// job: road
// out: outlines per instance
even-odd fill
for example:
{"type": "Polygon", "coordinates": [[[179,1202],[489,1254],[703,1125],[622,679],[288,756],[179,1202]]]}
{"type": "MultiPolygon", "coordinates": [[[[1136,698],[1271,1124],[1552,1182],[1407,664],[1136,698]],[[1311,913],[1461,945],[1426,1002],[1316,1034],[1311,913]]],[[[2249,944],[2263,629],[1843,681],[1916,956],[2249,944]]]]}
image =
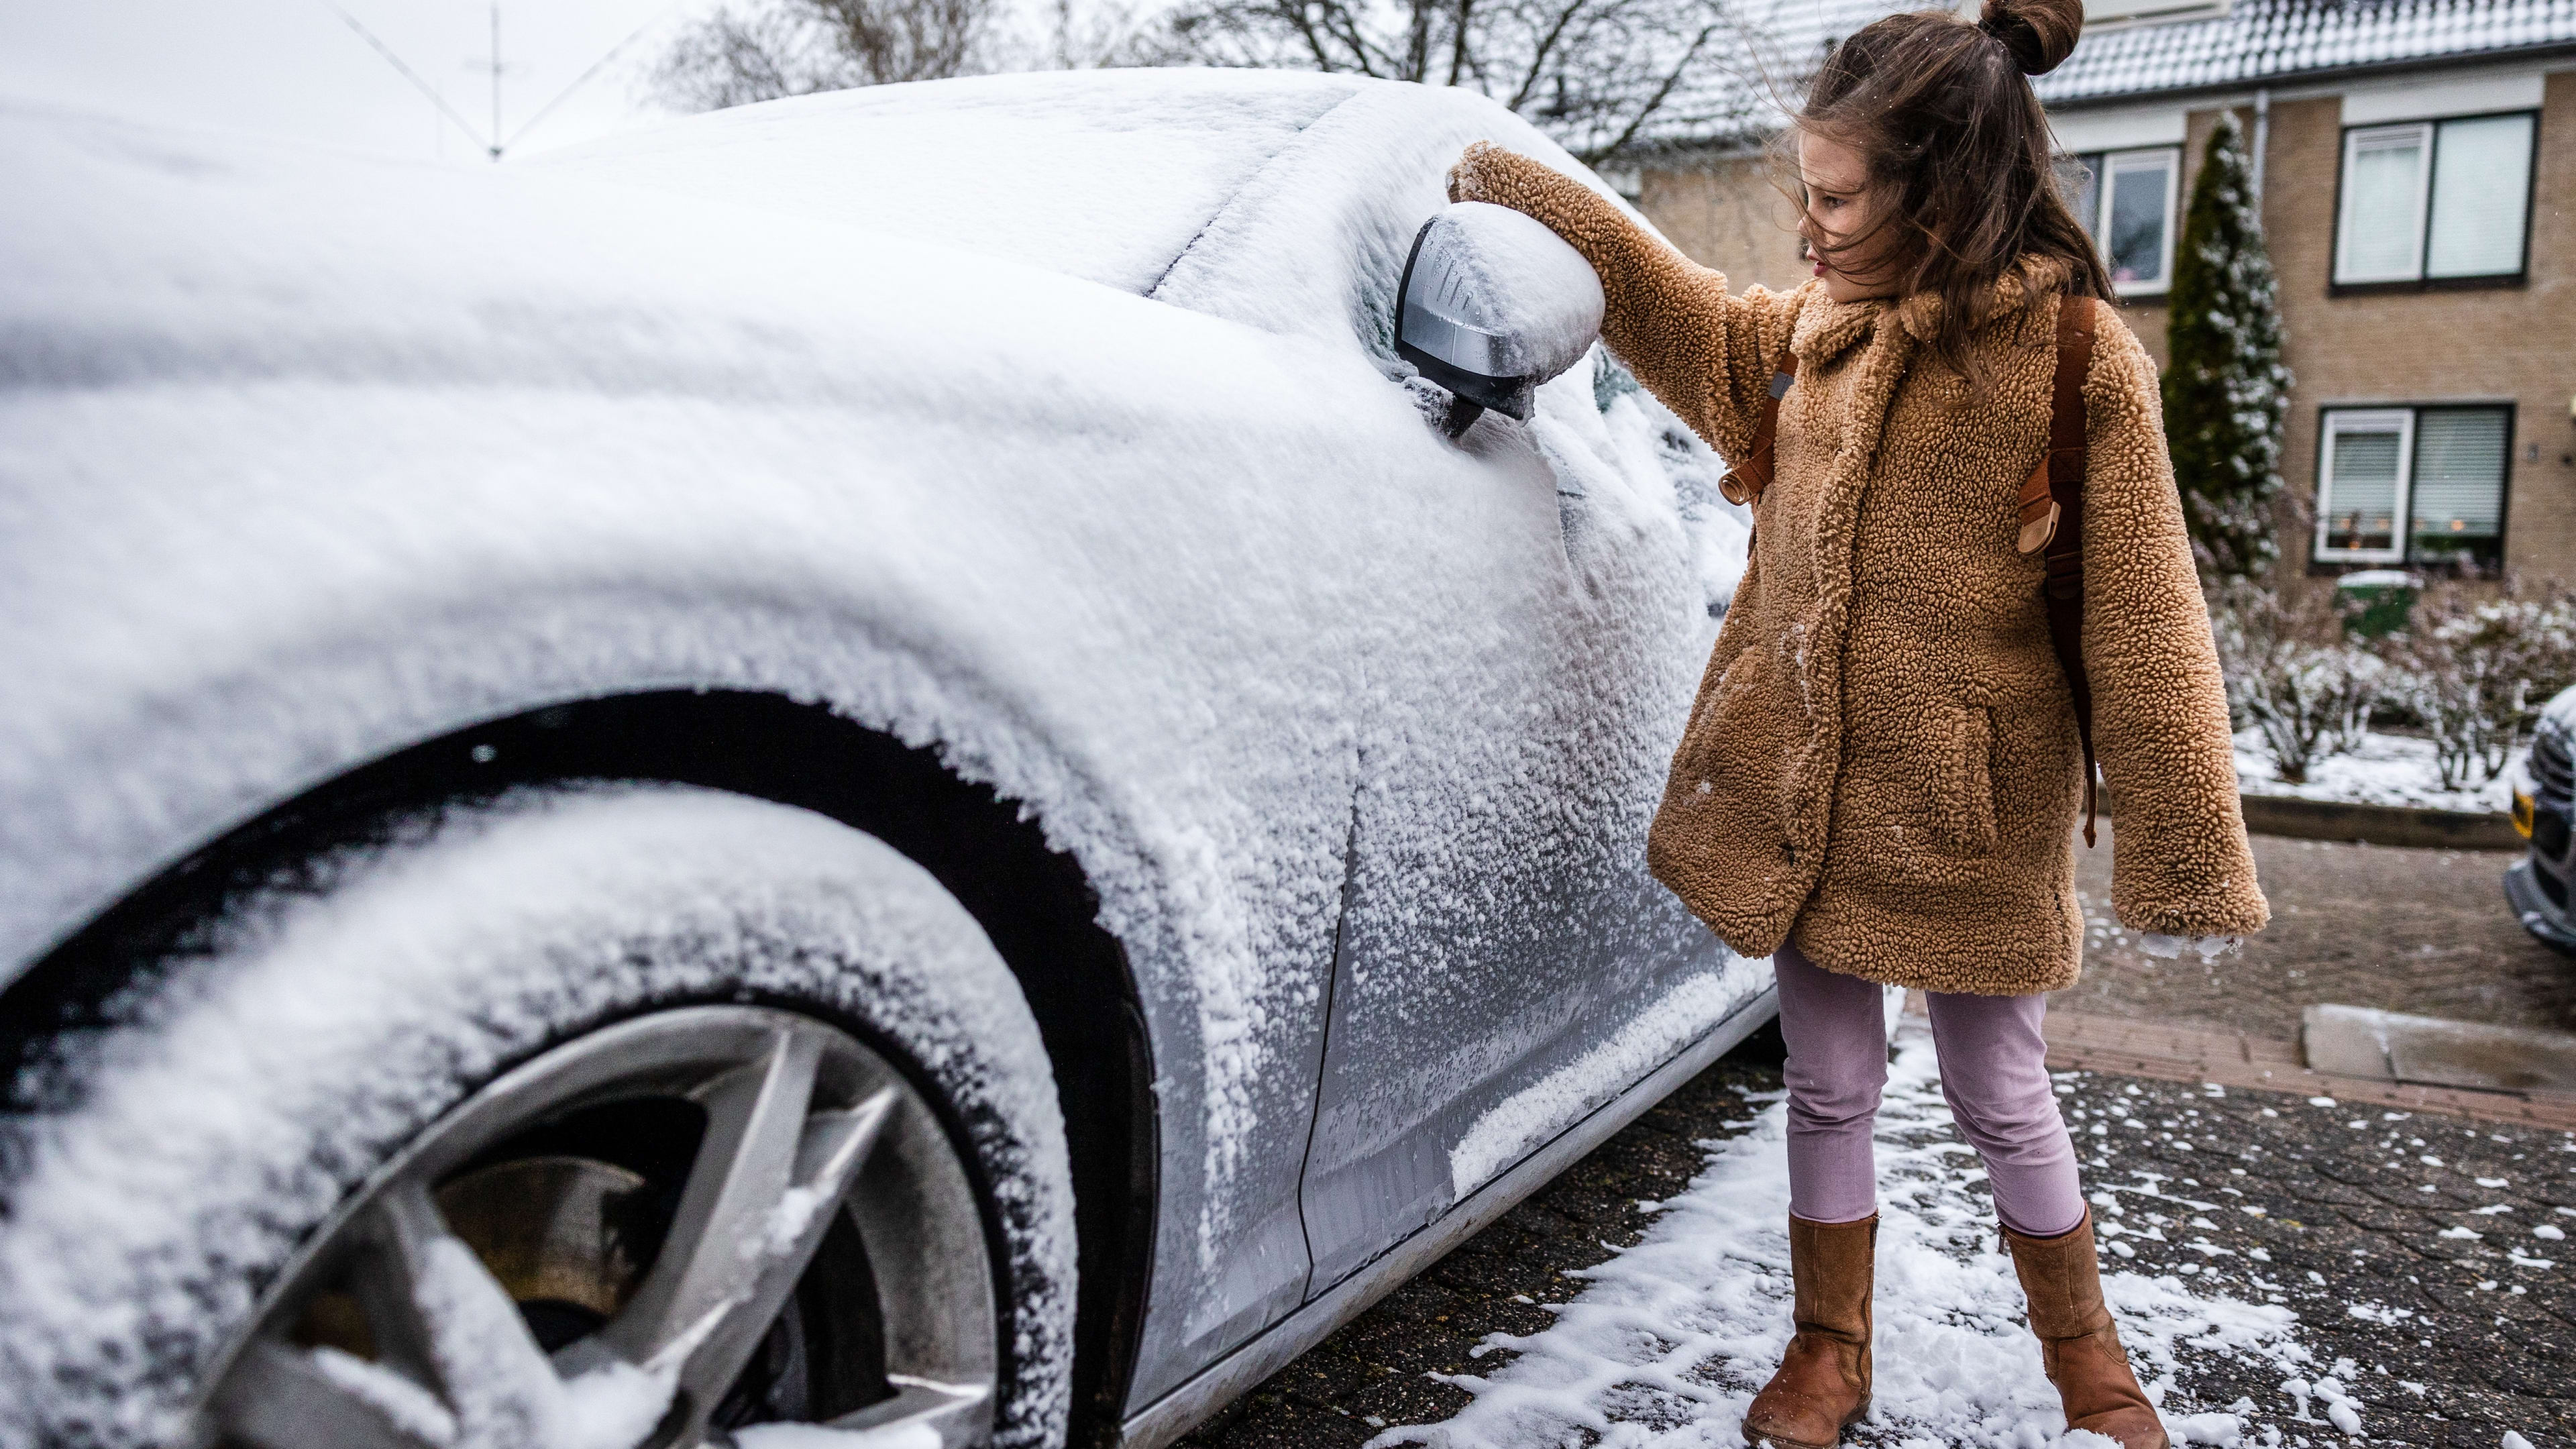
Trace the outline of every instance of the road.
{"type": "MultiPolygon", "coordinates": [[[[2113,1268],[2136,1274],[2132,1300],[2211,1301],[2240,1316],[2286,1311],[2295,1320],[2230,1345],[2171,1343],[2169,1414],[2233,1414],[2200,1432],[2291,1449],[2345,1443],[2335,1400],[2372,1443],[2496,1449],[2509,1429],[2543,1449],[2576,1441],[2576,1205],[2576,1135],[2318,1098],[2083,1072],[2060,1076],[2060,1101],[2083,1146],[2113,1268]]],[[[1742,1244],[1690,1244],[1704,1205],[1777,1187],[1778,1037],[1767,1030],[1615,1137],[1528,1202],[1275,1377],[1189,1441],[1197,1449],[1362,1445],[1377,1437],[1519,1445],[1589,1444],[1730,1444],[1744,1398],[1768,1370],[1767,1351],[1726,1352],[1602,1382],[1506,1429],[1472,1391],[1524,1353],[1556,1362],[1616,1360],[1558,1326],[1562,1309],[1670,1271],[1684,1297],[1762,1253],[1757,1219],[1742,1244]]],[[[2113,839],[2106,825],[2099,850],[2078,852],[2078,885],[2094,925],[2084,981],[2053,998],[2052,1010],[2295,1039],[2302,1007],[2329,1001],[2528,1026],[2576,1026],[2576,968],[2525,935],[2504,907],[2498,880],[2511,855],[2381,848],[2257,837],[2254,849],[2275,922],[2236,956],[2176,963],[2146,957],[2109,917],[2113,839]]],[[[1980,1181],[1932,1091],[1919,1090],[1906,1122],[1881,1114],[1883,1203],[1928,1202],[1925,1236],[1968,1298],[1931,1315],[1983,1326],[1984,1376],[2012,1378],[2012,1294],[2007,1263],[1992,1251],[1980,1181]],[[1929,1188],[1888,1166],[1901,1158],[1947,1178],[1929,1188]]],[[[1921,1384],[1893,1389],[1883,1362],[1878,1412],[1854,1442],[1992,1444],[2057,1430],[2042,1382],[1982,1386],[1953,1403],[1921,1384]]],[[[1748,1277],[1746,1325],[1785,1333],[1784,1281],[1748,1277]]],[[[1914,1304],[1891,1296],[1883,1266],[1880,1341],[1914,1304]]],[[[1693,1329],[1647,1321],[1646,1335],[1679,1344],[1693,1329]]],[[[1916,1076],[1934,1070],[1917,1042],[1916,1076]]]]}
{"type": "MultiPolygon", "coordinates": [[[[2179,1348],[2167,1413],[2236,1412],[2243,1443],[2320,1446],[2348,1440],[2331,1416],[2339,1394],[2371,1443],[2496,1449],[2508,1429],[2543,1447],[2576,1442],[2576,1252],[2553,1232],[2576,1232],[2576,1136],[2312,1102],[2305,1098],[2082,1073],[2061,1077],[2061,1102],[2086,1151],[2087,1179],[2118,1248],[2107,1264],[2194,1294],[2288,1310],[2290,1348],[2261,1353],[2179,1348]]],[[[1361,1446],[1391,1426],[1438,1424],[1470,1406],[1476,1395],[1435,1375],[1495,1375],[1512,1351],[1475,1352],[1489,1335],[1542,1335],[1588,1286],[1584,1273],[1640,1243],[1659,1215],[1645,1206],[1680,1196],[1715,1151],[1750,1133],[1779,1090],[1777,1034],[1766,1031],[1639,1120],[1518,1209],[1286,1369],[1188,1442],[1203,1449],[1361,1446]]],[[[1709,1400],[1678,1402],[1670,1391],[1600,1395],[1603,1418],[1638,1426],[1637,1444],[1730,1443],[1743,1396],[1769,1366],[1717,1357],[1693,1370],[1709,1400]]],[[[1878,1413],[1853,1443],[1993,1443],[1998,1430],[1889,1397],[1884,1363],[1878,1413]]],[[[1593,1432],[1568,1424],[1495,1443],[1596,1443],[1593,1432]]],[[[1971,1271],[2008,1274],[1986,1237],[1983,1250],[1954,1249],[1971,1271]]],[[[1889,1291],[1882,1272],[1880,1354],[1889,1354],[1889,1291]]],[[[1724,1194],[1723,1164],[1700,1191],[1724,1194]]],[[[2045,1384],[2019,1385],[2024,1403],[2045,1384]]]]}

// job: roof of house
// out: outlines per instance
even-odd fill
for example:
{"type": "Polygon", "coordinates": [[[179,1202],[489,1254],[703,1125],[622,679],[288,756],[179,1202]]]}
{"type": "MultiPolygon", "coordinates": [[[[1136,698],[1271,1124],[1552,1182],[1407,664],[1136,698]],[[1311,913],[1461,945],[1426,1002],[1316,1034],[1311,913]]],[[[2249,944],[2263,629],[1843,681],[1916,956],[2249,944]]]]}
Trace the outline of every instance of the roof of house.
{"type": "Polygon", "coordinates": [[[2052,105],[2160,92],[2273,82],[2334,71],[2410,64],[2576,44],[2576,0],[2256,0],[2240,0],[2226,15],[2194,21],[2139,25],[2088,34],[2063,66],[2034,82],[2043,100],[2052,105]]]}
{"type": "MultiPolygon", "coordinates": [[[[2053,107],[2220,87],[2257,85],[2334,72],[2576,47],[2576,0],[2238,0],[2223,16],[2089,30],[2065,64],[2034,82],[2043,101],[2053,107]]],[[[1883,15],[1920,6],[1889,0],[1743,0],[1734,8],[1740,39],[1733,59],[1709,71],[1665,108],[1670,121],[1654,129],[1654,145],[1681,146],[1739,143],[1767,129],[1778,116],[1766,94],[1791,95],[1834,43],[1883,15]]]]}

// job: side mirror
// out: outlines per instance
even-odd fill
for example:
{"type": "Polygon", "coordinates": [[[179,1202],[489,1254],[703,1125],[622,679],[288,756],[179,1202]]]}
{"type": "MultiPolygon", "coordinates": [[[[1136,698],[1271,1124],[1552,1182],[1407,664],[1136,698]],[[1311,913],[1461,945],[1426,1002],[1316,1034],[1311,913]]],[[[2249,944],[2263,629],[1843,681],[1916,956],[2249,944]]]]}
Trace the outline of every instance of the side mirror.
{"type": "Polygon", "coordinates": [[[1543,223],[1510,208],[1470,201],[1450,205],[1426,222],[1412,245],[1398,293],[1396,352],[1454,397],[1443,431],[1455,439],[1487,408],[1526,421],[1535,387],[1563,372],[1584,356],[1599,333],[1604,311],[1604,290],[1588,261],[1543,223]]]}

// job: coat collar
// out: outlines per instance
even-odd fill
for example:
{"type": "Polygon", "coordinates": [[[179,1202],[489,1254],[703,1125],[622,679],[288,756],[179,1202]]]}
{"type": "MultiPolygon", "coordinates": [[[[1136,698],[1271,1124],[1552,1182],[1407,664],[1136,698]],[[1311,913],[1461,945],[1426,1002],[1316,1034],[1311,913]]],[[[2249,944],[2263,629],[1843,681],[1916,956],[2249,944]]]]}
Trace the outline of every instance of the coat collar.
{"type": "MultiPolygon", "coordinates": [[[[1806,295],[1789,343],[1802,368],[1821,365],[1873,333],[1881,318],[1890,316],[1916,341],[1928,340],[1937,329],[1943,312],[1943,301],[1936,293],[1918,293],[1895,302],[1879,299],[1837,304],[1825,295],[1821,281],[1810,281],[1799,289],[1806,295]]],[[[2065,289],[2068,268],[2055,259],[2027,255],[1995,283],[1995,304],[1987,326],[2006,321],[2044,297],[2065,289]]]]}
{"type": "Polygon", "coordinates": [[[1867,336],[1890,305],[1885,301],[1876,299],[1840,304],[1827,297],[1821,280],[1811,280],[1799,289],[1805,296],[1790,338],[1790,350],[1803,369],[1811,369],[1827,362],[1867,336]]]}

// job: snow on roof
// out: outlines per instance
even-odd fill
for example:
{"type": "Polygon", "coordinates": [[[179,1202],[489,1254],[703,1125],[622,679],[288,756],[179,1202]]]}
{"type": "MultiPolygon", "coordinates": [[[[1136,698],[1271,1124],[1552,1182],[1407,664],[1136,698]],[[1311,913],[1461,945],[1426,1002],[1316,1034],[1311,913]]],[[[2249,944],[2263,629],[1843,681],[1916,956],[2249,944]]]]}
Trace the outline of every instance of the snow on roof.
{"type": "MultiPolygon", "coordinates": [[[[2164,93],[2274,82],[2343,70],[2390,67],[2576,47],[2576,0],[2238,0],[2227,13],[2200,19],[2089,30],[2064,65],[2034,82],[2040,96],[2051,108],[2164,93]]],[[[1674,117],[1741,115],[1750,119],[1727,130],[1681,121],[1659,130],[1652,144],[1663,147],[1741,144],[1778,116],[1764,92],[1792,99],[1832,45],[1883,15],[1924,7],[1884,0],[1754,0],[1739,13],[1743,30],[1762,36],[1668,108],[1674,117]]]]}
{"type": "Polygon", "coordinates": [[[2332,3],[2328,0],[2241,0],[2228,14],[2208,19],[2110,30],[2087,35],[2065,65],[2036,83],[2043,100],[2053,105],[2152,93],[2267,82],[2333,71],[2485,56],[2514,51],[2576,46],[2576,0],[2378,0],[2374,3],[2332,3]]]}

